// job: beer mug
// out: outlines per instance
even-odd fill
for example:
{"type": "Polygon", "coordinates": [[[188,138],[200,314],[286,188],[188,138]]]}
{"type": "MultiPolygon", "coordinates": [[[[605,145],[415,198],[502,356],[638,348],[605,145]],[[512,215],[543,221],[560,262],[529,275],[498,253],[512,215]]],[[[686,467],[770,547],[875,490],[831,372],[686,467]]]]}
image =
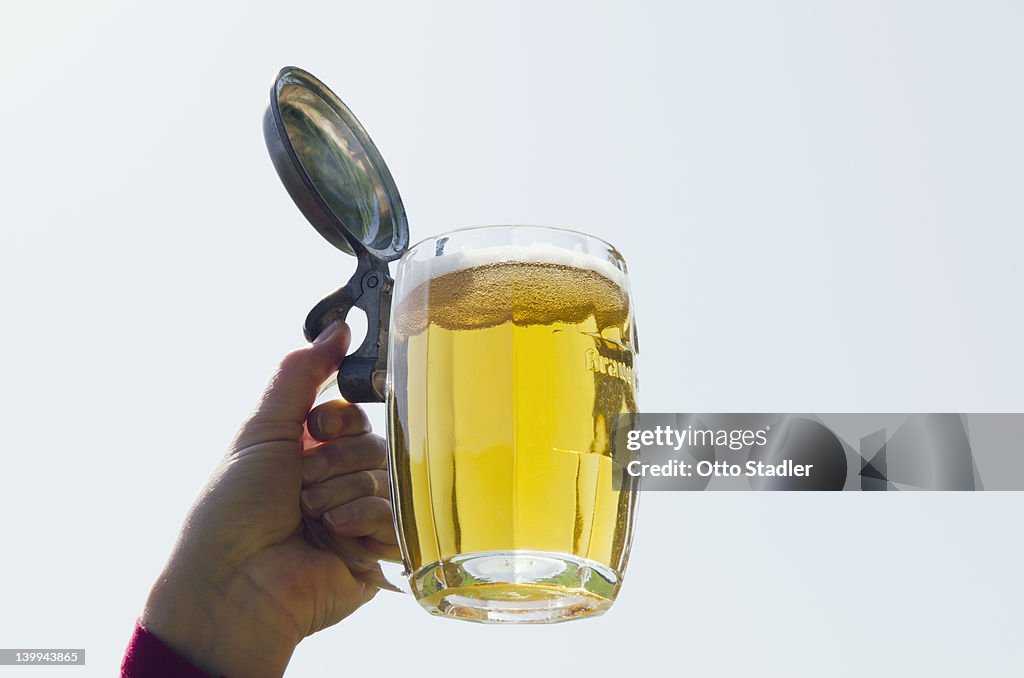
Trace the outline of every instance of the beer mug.
{"type": "MultiPolygon", "coordinates": [[[[482,622],[557,622],[601,614],[613,603],[621,585],[631,545],[637,495],[634,480],[613,464],[615,430],[622,416],[637,412],[636,336],[625,263],[611,244],[579,232],[534,226],[490,226],[453,231],[409,247],[406,215],[390,173],[363,128],[336,95],[306,71],[287,67],[277,76],[264,122],[265,137],[277,172],[303,214],[331,244],[357,257],[357,269],[350,282],[317,304],[306,318],[305,333],[309,341],[355,306],[367,313],[367,337],[341,364],[336,383],[346,401],[387,403],[390,490],[407,590],[432,614],[482,622]],[[394,280],[387,263],[399,259],[394,280]]],[[[381,584],[376,567],[355,552],[344,554],[359,574],[381,584]]]]}

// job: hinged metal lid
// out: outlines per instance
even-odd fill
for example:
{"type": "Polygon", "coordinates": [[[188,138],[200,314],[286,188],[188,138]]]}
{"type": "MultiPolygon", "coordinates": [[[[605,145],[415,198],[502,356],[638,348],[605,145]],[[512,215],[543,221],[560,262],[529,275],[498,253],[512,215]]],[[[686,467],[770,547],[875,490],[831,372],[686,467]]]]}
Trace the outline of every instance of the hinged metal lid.
{"type": "Polygon", "coordinates": [[[271,91],[270,102],[264,117],[264,137],[274,165],[289,194],[307,219],[323,237],[336,247],[350,254],[360,255],[361,250],[380,260],[389,261],[399,258],[408,245],[408,227],[404,207],[389,170],[365,130],[348,108],[331,90],[308,72],[293,66],[280,70],[271,91]]]}

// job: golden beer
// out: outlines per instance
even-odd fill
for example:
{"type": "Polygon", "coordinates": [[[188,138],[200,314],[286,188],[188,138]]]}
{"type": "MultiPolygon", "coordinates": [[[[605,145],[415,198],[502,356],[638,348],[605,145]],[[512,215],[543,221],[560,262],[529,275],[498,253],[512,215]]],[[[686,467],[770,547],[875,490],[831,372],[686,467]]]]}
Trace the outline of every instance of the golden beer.
{"type": "Polygon", "coordinates": [[[488,249],[432,268],[425,274],[401,277],[392,318],[389,417],[392,491],[402,547],[414,594],[433,613],[487,621],[557,621],[604,611],[617,592],[628,555],[634,511],[634,492],[613,489],[613,428],[620,413],[636,412],[636,373],[632,316],[624,272],[593,256],[553,256],[551,248],[488,249]]]}

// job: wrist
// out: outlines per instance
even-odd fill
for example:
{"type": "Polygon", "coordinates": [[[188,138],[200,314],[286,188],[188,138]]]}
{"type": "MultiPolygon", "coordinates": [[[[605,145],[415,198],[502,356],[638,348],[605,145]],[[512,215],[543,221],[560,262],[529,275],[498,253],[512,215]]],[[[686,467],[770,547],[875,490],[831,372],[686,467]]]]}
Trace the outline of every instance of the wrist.
{"type": "Polygon", "coordinates": [[[257,598],[237,590],[238,586],[229,585],[221,590],[212,590],[199,584],[165,574],[152,589],[141,619],[143,625],[163,642],[200,669],[212,676],[226,676],[233,678],[240,676],[282,676],[294,650],[301,638],[287,630],[280,615],[266,609],[257,598]]]}

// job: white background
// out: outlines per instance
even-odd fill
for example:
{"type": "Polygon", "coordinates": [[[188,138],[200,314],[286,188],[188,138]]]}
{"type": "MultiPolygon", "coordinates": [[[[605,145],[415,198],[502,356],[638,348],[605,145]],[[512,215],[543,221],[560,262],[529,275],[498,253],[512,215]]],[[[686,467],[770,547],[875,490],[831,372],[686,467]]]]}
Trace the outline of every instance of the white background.
{"type": "MultiPolygon", "coordinates": [[[[282,65],[301,65],[325,80],[354,109],[381,149],[402,192],[414,241],[450,228],[488,223],[538,223],[586,230],[616,243],[630,266],[641,337],[641,404],[646,411],[1023,411],[1022,233],[1024,11],[1018,2],[893,2],[511,3],[7,2],[1,11],[0,279],[4,327],[0,366],[0,503],[0,647],[87,647],[88,667],[32,670],[32,675],[111,675],[192,498],[281,355],[301,341],[300,323],[311,304],[347,279],[354,264],[322,241],[289,200],[266,155],[259,125],[273,76],[282,65]]],[[[652,493],[643,497],[633,557],[620,600],[604,618],[550,627],[484,627],[430,618],[410,599],[384,593],[357,614],[299,646],[288,676],[402,675],[644,674],[670,670],[688,675],[1020,675],[1024,553],[1020,546],[1022,494],[785,495],[652,493]]],[[[383,408],[371,406],[371,417],[383,429],[383,408]]]]}

